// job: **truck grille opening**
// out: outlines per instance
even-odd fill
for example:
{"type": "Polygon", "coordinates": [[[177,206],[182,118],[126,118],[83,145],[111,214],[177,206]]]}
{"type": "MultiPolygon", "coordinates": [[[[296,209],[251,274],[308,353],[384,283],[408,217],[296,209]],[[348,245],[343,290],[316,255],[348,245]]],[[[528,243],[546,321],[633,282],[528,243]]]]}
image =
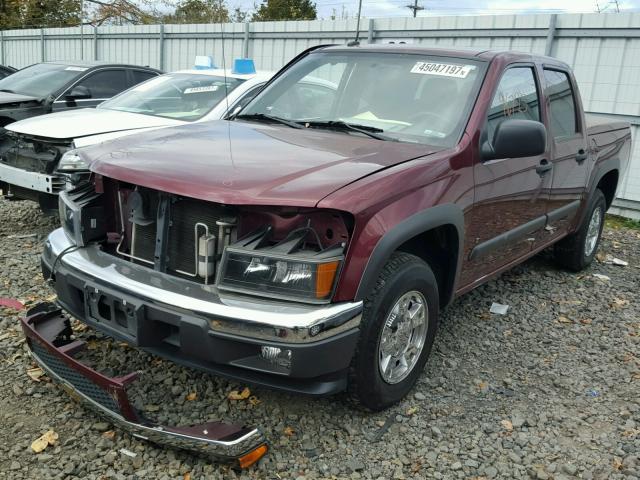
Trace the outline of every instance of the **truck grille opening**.
{"type": "Polygon", "coordinates": [[[120,189],[119,196],[120,219],[123,224],[121,241],[117,249],[117,254],[143,265],[157,268],[159,260],[156,256],[156,248],[160,239],[166,238],[166,244],[162,250],[166,253],[165,272],[203,283],[213,283],[217,266],[219,262],[224,245],[235,240],[235,219],[231,210],[225,206],[187,198],[162,194],[156,191],[135,187],[131,190],[120,189]],[[166,202],[168,214],[164,227],[168,231],[165,238],[158,229],[164,228],[157,218],[162,202],[166,202]]]}

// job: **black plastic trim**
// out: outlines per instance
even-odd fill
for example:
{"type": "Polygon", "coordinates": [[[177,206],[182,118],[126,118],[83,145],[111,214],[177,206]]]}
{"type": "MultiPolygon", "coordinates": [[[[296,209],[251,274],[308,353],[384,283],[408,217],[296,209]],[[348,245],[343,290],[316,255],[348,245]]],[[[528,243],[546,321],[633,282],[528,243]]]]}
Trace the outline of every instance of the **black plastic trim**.
{"type": "MultiPolygon", "coordinates": [[[[355,301],[362,300],[373,288],[384,266],[393,253],[402,244],[419,235],[435,228],[447,225],[452,225],[456,228],[458,236],[458,254],[456,260],[456,274],[449,288],[451,293],[456,284],[460,269],[461,261],[463,257],[464,233],[464,215],[462,210],[459,206],[450,203],[435,206],[415,214],[401,222],[386,233],[378,242],[371,254],[356,293],[355,301]]],[[[453,297],[449,294],[448,299],[453,297]]]]}
{"type": "Polygon", "coordinates": [[[563,206],[557,209],[553,210],[547,214],[548,219],[547,223],[552,223],[572,215],[579,209],[581,202],[580,200],[576,200],[563,206]]]}
{"type": "Polygon", "coordinates": [[[472,260],[476,260],[485,256],[492,252],[518,241],[537,230],[543,228],[546,224],[546,214],[517,227],[490,239],[474,247],[470,254],[469,259],[472,260]]]}

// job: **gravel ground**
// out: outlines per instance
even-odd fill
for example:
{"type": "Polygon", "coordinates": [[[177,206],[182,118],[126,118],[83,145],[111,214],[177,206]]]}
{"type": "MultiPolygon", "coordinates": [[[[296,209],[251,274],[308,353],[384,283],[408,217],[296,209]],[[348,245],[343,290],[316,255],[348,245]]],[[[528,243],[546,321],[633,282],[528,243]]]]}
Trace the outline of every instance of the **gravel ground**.
{"type": "MultiPolygon", "coordinates": [[[[602,252],[630,262],[625,268],[600,261],[578,276],[560,270],[543,254],[456,301],[444,314],[432,356],[414,392],[399,406],[377,415],[356,410],[341,396],[316,400],[256,388],[254,401],[227,401],[229,391],[245,387],[169,363],[100,337],[89,329],[81,334],[91,341],[87,359],[105,371],[144,371],[133,391],[134,402],[151,417],[174,424],[219,419],[232,419],[263,427],[272,445],[271,453],[255,468],[240,474],[187,453],[160,448],[116,431],[112,436],[112,426],[76,405],[46,378],[36,383],[25,374],[31,364],[18,328],[19,312],[0,306],[0,478],[22,479],[105,478],[193,479],[200,478],[439,478],[640,479],[640,303],[637,294],[640,283],[640,231],[606,229],[602,252]],[[32,441],[51,428],[60,436],[57,444],[36,455],[29,447],[32,441]],[[488,314],[492,301],[511,305],[506,316],[488,314]],[[135,452],[135,459],[119,452],[122,448],[135,452]],[[594,273],[608,275],[609,281],[593,277],[594,273]]],[[[51,297],[52,292],[40,277],[38,256],[44,236],[57,222],[41,216],[33,203],[0,201],[0,251],[1,265],[0,297],[14,297],[31,304],[51,297]]]]}

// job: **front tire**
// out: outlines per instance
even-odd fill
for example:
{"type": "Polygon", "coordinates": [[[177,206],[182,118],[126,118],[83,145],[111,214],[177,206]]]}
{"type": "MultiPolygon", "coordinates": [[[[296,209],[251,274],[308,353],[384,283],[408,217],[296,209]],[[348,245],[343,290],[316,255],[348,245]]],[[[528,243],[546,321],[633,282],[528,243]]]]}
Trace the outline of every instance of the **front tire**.
{"type": "Polygon", "coordinates": [[[359,404],[373,411],[382,410],[400,401],[413,387],[422,371],[430,353],[435,335],[439,310],[438,286],[434,275],[428,264],[414,255],[399,252],[394,253],[383,269],[374,288],[365,301],[359,342],[350,369],[349,390],[353,399],[359,404]]]}
{"type": "Polygon", "coordinates": [[[601,190],[596,189],[593,194],[588,206],[587,213],[577,231],[563,239],[554,246],[554,257],[556,262],[565,267],[575,272],[581,271],[591,264],[597,252],[603,230],[606,207],[606,200],[604,195],[601,190]]]}

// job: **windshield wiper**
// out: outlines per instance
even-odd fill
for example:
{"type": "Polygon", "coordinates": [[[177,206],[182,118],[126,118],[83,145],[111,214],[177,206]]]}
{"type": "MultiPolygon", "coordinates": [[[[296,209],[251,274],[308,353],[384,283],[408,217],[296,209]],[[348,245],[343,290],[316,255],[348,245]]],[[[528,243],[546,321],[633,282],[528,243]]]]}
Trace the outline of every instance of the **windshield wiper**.
{"type": "Polygon", "coordinates": [[[0,89],[0,92],[11,93],[16,93],[12,90],[8,89],[0,89]]]}
{"type": "Polygon", "coordinates": [[[332,120],[330,121],[315,121],[305,122],[305,126],[308,128],[324,128],[345,131],[352,131],[360,133],[379,140],[388,141],[397,141],[397,139],[379,134],[385,130],[379,128],[365,125],[353,124],[338,120],[332,120]]]}
{"type": "Polygon", "coordinates": [[[262,113],[256,113],[252,114],[240,114],[234,118],[241,119],[249,120],[266,121],[272,123],[278,123],[289,126],[289,127],[299,129],[304,128],[301,124],[275,116],[270,115],[262,113]]]}

